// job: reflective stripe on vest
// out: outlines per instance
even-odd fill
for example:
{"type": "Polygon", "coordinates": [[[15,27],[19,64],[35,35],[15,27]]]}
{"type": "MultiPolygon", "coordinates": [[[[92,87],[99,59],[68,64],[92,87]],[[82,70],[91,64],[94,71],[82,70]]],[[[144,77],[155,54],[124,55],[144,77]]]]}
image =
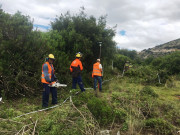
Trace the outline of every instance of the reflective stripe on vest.
{"type": "Polygon", "coordinates": [[[51,73],[53,68],[53,73],[54,71],[54,69],[53,64],[51,69],[51,65],[48,63],[50,62],[46,62],[42,65],[42,70],[41,81],[42,83],[51,84],[45,80],[45,76],[43,71],[43,67],[45,63],[46,64],[48,65],[48,75],[51,80],[52,74],[51,73]]]}
{"type": "Polygon", "coordinates": [[[94,64],[93,67],[93,71],[92,75],[95,76],[102,76],[101,69],[99,67],[100,63],[98,62],[94,64]]]}

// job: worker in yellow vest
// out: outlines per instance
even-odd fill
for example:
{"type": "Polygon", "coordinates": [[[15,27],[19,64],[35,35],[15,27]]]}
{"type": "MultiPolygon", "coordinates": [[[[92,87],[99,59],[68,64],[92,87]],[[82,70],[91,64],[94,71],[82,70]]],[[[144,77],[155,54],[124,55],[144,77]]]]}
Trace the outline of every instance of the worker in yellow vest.
{"type": "Polygon", "coordinates": [[[129,64],[129,69],[132,69],[133,67],[132,63],[129,64]]]}
{"type": "Polygon", "coordinates": [[[42,102],[42,107],[48,107],[49,95],[50,91],[52,94],[52,102],[53,106],[55,104],[57,104],[57,91],[56,87],[51,87],[53,83],[55,83],[57,80],[57,78],[54,73],[55,73],[54,66],[53,68],[53,63],[55,59],[53,54],[49,54],[47,60],[46,58],[46,62],[42,65],[42,70],[41,81],[43,85],[43,89],[42,102]]]}
{"type": "Polygon", "coordinates": [[[96,86],[98,80],[99,86],[99,91],[102,92],[102,65],[100,63],[100,59],[97,59],[97,61],[93,66],[92,78],[94,78],[94,89],[96,92],[96,86]]]}
{"type": "Polygon", "coordinates": [[[130,66],[129,61],[126,61],[125,65],[124,66],[124,70],[125,72],[129,70],[129,64],[130,66]]]}

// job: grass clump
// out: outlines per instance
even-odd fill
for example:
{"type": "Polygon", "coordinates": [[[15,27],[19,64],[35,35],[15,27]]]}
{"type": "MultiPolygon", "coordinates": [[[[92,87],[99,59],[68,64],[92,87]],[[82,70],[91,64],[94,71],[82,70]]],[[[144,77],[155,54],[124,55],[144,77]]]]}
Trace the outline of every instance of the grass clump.
{"type": "Polygon", "coordinates": [[[89,109],[94,116],[97,120],[101,126],[105,126],[111,123],[112,123],[114,116],[113,112],[113,108],[108,104],[106,100],[101,99],[94,97],[92,98],[90,98],[92,99],[88,101],[87,105],[89,109]]]}
{"type": "Polygon", "coordinates": [[[173,131],[174,129],[172,125],[164,120],[160,118],[151,118],[153,119],[149,119],[145,120],[145,130],[149,130],[153,132],[155,132],[155,134],[166,135],[173,135],[173,131]]]}
{"type": "Polygon", "coordinates": [[[140,96],[146,96],[156,98],[158,97],[158,93],[157,95],[154,90],[150,87],[149,86],[145,86],[140,92],[140,96]]]}

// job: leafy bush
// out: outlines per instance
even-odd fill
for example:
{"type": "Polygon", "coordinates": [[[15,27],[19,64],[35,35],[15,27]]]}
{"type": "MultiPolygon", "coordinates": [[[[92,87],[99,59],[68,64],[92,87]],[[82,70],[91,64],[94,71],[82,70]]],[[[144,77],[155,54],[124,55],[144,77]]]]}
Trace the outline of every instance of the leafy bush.
{"type": "Polygon", "coordinates": [[[166,80],[165,87],[170,88],[175,88],[176,87],[175,78],[171,77],[170,77],[166,80]]]}
{"type": "Polygon", "coordinates": [[[172,53],[163,57],[159,57],[153,60],[152,63],[151,63],[154,68],[158,70],[166,70],[168,74],[168,75],[172,75],[177,74],[180,72],[180,63],[179,65],[180,61],[180,52],[178,51],[173,53],[172,53]]]}
{"type": "MultiPolygon", "coordinates": [[[[74,104],[78,107],[82,105],[83,104],[89,103],[87,102],[90,100],[94,97],[94,93],[86,91],[82,93],[81,92],[77,94],[79,95],[77,96],[72,97],[73,99],[74,104]]],[[[72,90],[70,91],[72,91],[72,95],[73,95],[78,91],[80,90],[74,89],[72,90]]]]}
{"type": "Polygon", "coordinates": [[[138,66],[140,67],[135,67],[131,69],[126,72],[125,71],[125,76],[131,77],[136,79],[134,80],[145,84],[156,84],[158,83],[157,72],[158,71],[154,70],[149,66],[138,66]]]}
{"type": "Polygon", "coordinates": [[[116,67],[121,71],[123,71],[124,66],[126,62],[126,61],[130,61],[132,60],[128,57],[121,54],[116,54],[115,56],[114,63],[114,67],[116,67]]]}
{"type": "Polygon", "coordinates": [[[92,16],[88,17],[85,13],[83,9],[80,13],[72,16],[69,12],[56,18],[54,22],[51,23],[53,30],[45,33],[43,32],[33,31],[33,23],[29,16],[25,16],[18,12],[13,15],[6,13],[0,8],[1,25],[0,26],[0,83],[0,89],[3,89],[6,97],[11,98],[23,95],[30,95],[39,93],[40,89],[42,89],[40,80],[41,72],[41,68],[45,58],[50,53],[54,53],[56,60],[54,64],[58,79],[62,83],[68,84],[72,81],[68,78],[71,78],[69,71],[69,67],[71,62],[75,59],[75,55],[78,51],[83,53],[82,61],[84,68],[84,73],[82,73],[85,80],[83,80],[86,85],[90,85],[92,81],[89,81],[91,77],[92,69],[93,64],[99,56],[99,42],[101,41],[103,46],[102,51],[103,63],[109,63],[114,54],[111,52],[114,52],[116,43],[112,40],[115,35],[115,28],[106,28],[106,16],[101,16],[98,20],[92,16]]]}
{"type": "Polygon", "coordinates": [[[127,112],[123,109],[115,109],[114,111],[115,119],[115,123],[124,123],[127,117],[127,112]]]}
{"type": "Polygon", "coordinates": [[[140,92],[140,96],[149,96],[155,98],[159,97],[158,96],[158,94],[156,94],[154,90],[150,87],[148,86],[144,87],[140,92]]]}
{"type": "Polygon", "coordinates": [[[11,108],[6,109],[8,108],[2,108],[1,110],[0,117],[3,118],[12,118],[18,115],[20,115],[20,112],[19,111],[15,111],[15,109],[10,107],[11,108]]]}
{"type": "Polygon", "coordinates": [[[128,79],[132,82],[138,83],[142,83],[146,85],[161,85],[158,83],[164,84],[166,81],[168,77],[167,72],[165,70],[161,70],[159,71],[150,66],[137,66],[139,67],[134,67],[126,72],[125,71],[125,76],[129,77],[131,79],[128,79]],[[160,78],[160,83],[159,81],[160,78]]]}
{"type": "Polygon", "coordinates": [[[164,120],[160,118],[151,118],[153,119],[149,119],[145,120],[145,130],[152,130],[150,131],[157,133],[155,134],[166,135],[171,135],[173,134],[173,130],[174,130],[172,125],[164,120]]]}
{"type": "Polygon", "coordinates": [[[139,105],[142,107],[140,109],[141,111],[144,116],[144,117],[149,118],[151,118],[157,116],[156,111],[154,111],[158,108],[156,108],[156,104],[155,104],[157,100],[158,94],[156,94],[152,88],[148,86],[145,87],[139,92],[140,98],[139,98],[141,102],[140,103],[139,105]]]}
{"type": "MultiPolygon", "coordinates": [[[[113,121],[114,116],[113,112],[113,108],[108,104],[106,100],[101,99],[94,97],[92,98],[90,99],[92,100],[89,100],[87,105],[89,109],[94,116],[97,120],[101,126],[105,126],[109,124],[113,121]]],[[[117,116],[120,117],[120,115],[117,116]]]]}
{"type": "Polygon", "coordinates": [[[128,131],[128,123],[126,121],[124,124],[123,122],[121,129],[119,130],[124,131],[128,131]]]}

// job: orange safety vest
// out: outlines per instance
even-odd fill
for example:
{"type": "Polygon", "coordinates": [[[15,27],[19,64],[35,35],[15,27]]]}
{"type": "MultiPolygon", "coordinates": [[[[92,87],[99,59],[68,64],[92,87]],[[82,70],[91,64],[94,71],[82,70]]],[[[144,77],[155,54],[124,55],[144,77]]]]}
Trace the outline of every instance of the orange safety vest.
{"type": "Polygon", "coordinates": [[[92,77],[97,76],[102,76],[102,69],[99,68],[100,63],[98,62],[94,64],[93,67],[92,77]]]}
{"type": "MultiPolygon", "coordinates": [[[[48,65],[48,73],[50,80],[52,76],[51,71],[52,73],[51,64],[50,66],[49,62],[46,62],[42,65],[42,72],[41,81],[42,83],[51,84],[56,83],[54,82],[50,83],[45,80],[45,76],[43,71],[43,67],[45,63],[46,64],[48,65]]],[[[53,71],[54,73],[54,68],[52,64],[53,71]]]]}

